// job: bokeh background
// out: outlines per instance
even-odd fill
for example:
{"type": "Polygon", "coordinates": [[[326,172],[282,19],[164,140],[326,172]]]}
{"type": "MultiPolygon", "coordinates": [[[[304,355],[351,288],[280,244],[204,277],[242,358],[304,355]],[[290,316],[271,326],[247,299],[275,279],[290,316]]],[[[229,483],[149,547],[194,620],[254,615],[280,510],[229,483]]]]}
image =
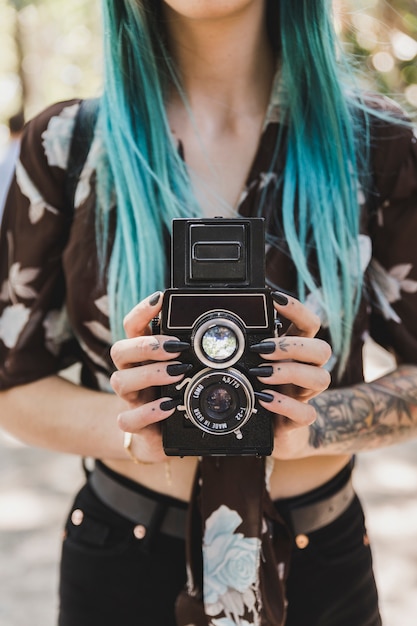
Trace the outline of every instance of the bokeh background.
{"type": "MultiPolygon", "coordinates": [[[[72,495],[83,479],[79,460],[74,457],[26,447],[0,431],[0,626],[56,626],[56,596],[61,529],[72,495]]],[[[23,109],[27,120],[53,101],[94,96],[100,92],[102,71],[100,7],[98,0],[0,0],[0,147],[8,138],[7,119],[23,109]]],[[[374,551],[375,569],[380,592],[384,626],[417,626],[417,440],[405,444],[358,455],[355,481],[367,514],[368,528],[374,551]]],[[[345,45],[352,54],[363,84],[393,97],[403,105],[413,117],[417,115],[417,0],[335,0],[337,26],[345,45]]],[[[379,376],[393,366],[391,357],[369,342],[366,349],[368,379],[379,376]]]]}
{"type": "MultiPolygon", "coordinates": [[[[100,15],[99,0],[0,0],[0,124],[23,107],[27,118],[31,117],[46,105],[57,100],[96,95],[100,88],[102,73],[100,15]]],[[[403,104],[415,112],[417,108],[417,0],[334,0],[337,13],[337,27],[362,74],[362,80],[382,92],[399,96],[403,104]]]]}

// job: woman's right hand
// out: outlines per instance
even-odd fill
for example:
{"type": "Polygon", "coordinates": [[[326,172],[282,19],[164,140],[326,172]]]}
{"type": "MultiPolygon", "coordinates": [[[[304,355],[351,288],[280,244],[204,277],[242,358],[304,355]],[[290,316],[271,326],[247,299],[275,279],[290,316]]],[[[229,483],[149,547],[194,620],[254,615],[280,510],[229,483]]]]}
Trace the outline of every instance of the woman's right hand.
{"type": "Polygon", "coordinates": [[[188,366],[175,360],[186,346],[178,342],[175,337],[151,334],[150,323],[159,313],[162,303],[162,293],[159,292],[140,302],[124,319],[124,326],[127,338],[116,342],[111,349],[111,357],[117,369],[111,377],[110,382],[116,394],[125,401],[126,409],[118,415],[118,424],[123,431],[135,434],[134,456],[144,463],[158,463],[167,459],[163,450],[160,426],[160,422],[174,413],[175,406],[169,397],[156,397],[155,387],[181,381],[188,366]]]}

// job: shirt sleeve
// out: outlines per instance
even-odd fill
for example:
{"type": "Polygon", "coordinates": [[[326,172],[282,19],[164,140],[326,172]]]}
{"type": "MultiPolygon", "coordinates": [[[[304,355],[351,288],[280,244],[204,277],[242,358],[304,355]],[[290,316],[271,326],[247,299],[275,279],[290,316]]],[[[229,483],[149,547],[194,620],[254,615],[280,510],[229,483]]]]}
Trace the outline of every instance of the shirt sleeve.
{"type": "Polygon", "coordinates": [[[374,157],[373,161],[376,193],[376,201],[371,224],[373,255],[369,270],[369,275],[371,290],[371,335],[377,342],[395,353],[400,362],[417,363],[417,138],[411,125],[380,123],[374,143],[374,157]]]}
{"type": "Polygon", "coordinates": [[[66,286],[62,265],[62,256],[68,237],[71,225],[71,217],[64,211],[66,167],[74,122],[79,103],[72,101],[53,105],[36,117],[26,126],[22,140],[20,157],[5,207],[0,234],[0,390],[32,381],[58,372],[78,360],[78,344],[71,332],[67,317],[65,303],[66,286]]]}

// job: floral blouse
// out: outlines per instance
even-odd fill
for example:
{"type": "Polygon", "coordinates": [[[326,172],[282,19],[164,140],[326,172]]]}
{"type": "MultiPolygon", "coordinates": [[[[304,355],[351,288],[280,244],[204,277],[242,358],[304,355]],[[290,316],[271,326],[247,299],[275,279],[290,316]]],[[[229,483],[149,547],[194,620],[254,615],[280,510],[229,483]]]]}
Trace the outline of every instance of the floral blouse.
{"type": "MultiPolygon", "coordinates": [[[[109,376],[113,369],[109,351],[111,343],[106,286],[100,278],[95,239],[95,167],[103,146],[100,128],[96,128],[93,141],[76,190],[74,211],[69,214],[65,195],[67,161],[79,100],[52,105],[27,125],[22,141],[20,157],[5,209],[0,235],[0,390],[30,382],[53,374],[74,363],[82,363],[82,384],[110,393],[109,376]]],[[[195,493],[190,506],[191,518],[203,534],[193,533],[188,554],[197,555],[188,569],[188,592],[180,597],[177,606],[179,624],[222,626],[258,624],[281,625],[285,618],[284,584],[289,556],[287,530],[276,516],[276,511],[259,485],[265,483],[265,459],[226,457],[215,463],[207,456],[198,469],[207,500],[195,493]],[[245,556],[248,575],[242,580],[223,568],[221,586],[213,573],[219,554],[224,562],[224,542],[245,556]],[[245,490],[222,491],[219,466],[224,474],[245,481],[245,490]],[[267,524],[262,520],[275,520],[282,532],[272,547],[267,524]],[[261,581],[272,581],[273,597],[265,604],[261,581]],[[205,615],[201,612],[201,593],[203,576],[205,615]],[[259,618],[266,606],[269,612],[267,618],[259,618]],[[238,503],[236,494],[245,493],[238,503]],[[250,491],[249,483],[257,487],[250,491]]],[[[417,139],[410,128],[378,121],[372,125],[371,163],[373,175],[371,190],[358,190],[361,210],[360,259],[365,276],[363,299],[355,321],[350,356],[342,379],[333,381],[333,385],[355,384],[363,379],[362,349],[367,333],[406,362],[417,364],[417,139]]],[[[266,216],[273,206],[274,224],[266,222],[281,245],[265,249],[268,285],[296,294],[296,272],[280,225],[282,209],[277,191],[285,165],[282,153],[270,173],[270,164],[280,126],[277,103],[272,99],[257,152],[240,201],[239,211],[242,216],[255,216],[262,197],[266,216]]],[[[326,316],[320,304],[320,294],[307,296],[307,303],[322,319],[321,337],[329,340],[326,316]]]]}
{"type": "MultiPolygon", "coordinates": [[[[52,105],[27,125],[22,142],[21,153],[6,205],[0,235],[0,389],[26,383],[53,374],[76,362],[82,363],[85,385],[110,392],[108,379],[113,367],[109,354],[110,336],[106,287],[99,278],[96,254],[94,223],[95,190],[94,186],[95,166],[102,147],[101,130],[97,128],[76,192],[74,214],[69,216],[65,200],[66,167],[75,116],[79,106],[79,100],[52,105]]],[[[379,122],[373,128],[372,164],[374,189],[365,196],[360,189],[362,220],[360,239],[361,261],[366,276],[363,302],[356,319],[350,358],[341,385],[351,384],[362,380],[362,344],[368,332],[377,342],[395,351],[401,360],[416,363],[417,356],[417,138],[410,129],[379,122]]],[[[244,216],[255,215],[260,196],[266,197],[266,205],[277,201],[276,184],[284,167],[283,156],[279,157],[273,174],[268,170],[279,123],[276,103],[271,101],[262,136],[238,210],[244,216]]],[[[269,284],[291,293],[296,293],[296,272],[281,232],[282,246],[266,249],[267,276],[269,284]]],[[[318,313],[322,321],[321,336],[327,339],[326,318],[317,295],[307,297],[307,304],[318,313]]],[[[274,212],[280,217],[279,198],[274,212]]]]}

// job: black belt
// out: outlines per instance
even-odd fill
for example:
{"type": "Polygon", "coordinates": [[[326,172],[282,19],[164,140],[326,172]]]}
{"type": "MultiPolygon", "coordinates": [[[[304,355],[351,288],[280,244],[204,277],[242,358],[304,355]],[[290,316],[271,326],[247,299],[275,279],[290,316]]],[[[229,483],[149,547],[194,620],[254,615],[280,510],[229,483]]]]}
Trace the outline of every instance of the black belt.
{"type": "MultiPolygon", "coordinates": [[[[174,537],[184,539],[185,533],[187,509],[171,504],[166,504],[138,492],[117,480],[96,464],[89,476],[89,482],[98,497],[109,507],[134,523],[142,526],[146,529],[152,529],[156,520],[161,532],[174,537]]],[[[294,535],[306,535],[335,521],[350,506],[355,494],[350,476],[346,483],[333,494],[318,501],[307,504],[291,510],[290,514],[294,535]]]]}
{"type": "Polygon", "coordinates": [[[143,526],[147,530],[153,528],[156,523],[162,533],[178,538],[185,539],[185,532],[187,509],[154,499],[136,491],[123,484],[106,472],[100,465],[96,464],[89,476],[89,484],[101,501],[105,503],[108,507],[136,524],[143,526]]]}

